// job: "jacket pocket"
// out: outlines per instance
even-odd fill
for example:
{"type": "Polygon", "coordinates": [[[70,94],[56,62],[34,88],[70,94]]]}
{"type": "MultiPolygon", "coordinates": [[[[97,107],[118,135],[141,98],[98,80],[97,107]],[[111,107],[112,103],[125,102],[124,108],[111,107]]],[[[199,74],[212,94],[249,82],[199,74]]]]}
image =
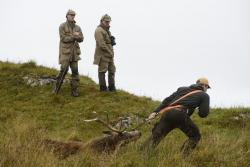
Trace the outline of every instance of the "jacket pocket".
{"type": "Polygon", "coordinates": [[[62,53],[65,54],[69,54],[71,52],[71,48],[62,48],[62,53]]]}
{"type": "Polygon", "coordinates": [[[63,49],[64,48],[71,48],[72,47],[72,43],[61,43],[63,49]]]}
{"type": "Polygon", "coordinates": [[[76,54],[79,55],[81,54],[81,51],[79,46],[77,46],[76,49],[76,54]]]}

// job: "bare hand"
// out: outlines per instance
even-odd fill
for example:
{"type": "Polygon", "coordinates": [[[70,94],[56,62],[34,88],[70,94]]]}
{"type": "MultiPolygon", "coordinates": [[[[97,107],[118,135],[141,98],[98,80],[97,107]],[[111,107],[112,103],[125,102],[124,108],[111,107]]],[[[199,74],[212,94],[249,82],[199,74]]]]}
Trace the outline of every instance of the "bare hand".
{"type": "Polygon", "coordinates": [[[81,34],[78,32],[73,32],[73,36],[79,36],[81,34]]]}
{"type": "Polygon", "coordinates": [[[148,120],[151,120],[155,118],[157,114],[158,113],[154,112],[150,114],[148,118],[148,120]]]}

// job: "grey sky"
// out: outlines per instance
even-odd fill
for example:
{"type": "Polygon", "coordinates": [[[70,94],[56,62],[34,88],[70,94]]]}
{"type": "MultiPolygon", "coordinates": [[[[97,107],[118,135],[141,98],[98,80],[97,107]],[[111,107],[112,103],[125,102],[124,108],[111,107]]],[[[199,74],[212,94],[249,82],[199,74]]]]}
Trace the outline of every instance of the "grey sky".
{"type": "Polygon", "coordinates": [[[250,58],[250,0],[177,0],[173,1],[167,0],[129,0],[125,1],[111,0],[101,1],[93,0],[89,1],[65,0],[45,0],[41,1],[27,0],[0,0],[0,17],[1,21],[0,32],[0,60],[7,60],[17,62],[22,62],[33,59],[39,64],[59,69],[58,60],[58,48],[59,41],[58,28],[60,24],[65,21],[65,14],[68,9],[73,9],[77,12],[76,21],[81,26],[85,39],[80,45],[82,50],[82,59],[79,63],[80,73],[89,76],[97,82],[97,67],[92,64],[95,46],[94,31],[102,15],[106,13],[112,16],[111,30],[117,41],[115,48],[115,61],[117,68],[117,87],[138,95],[145,95],[157,100],[161,100],[177,89],[177,87],[192,84],[197,78],[204,76],[209,79],[212,89],[207,92],[211,95],[211,107],[250,106],[250,88],[249,84],[250,58]]]}

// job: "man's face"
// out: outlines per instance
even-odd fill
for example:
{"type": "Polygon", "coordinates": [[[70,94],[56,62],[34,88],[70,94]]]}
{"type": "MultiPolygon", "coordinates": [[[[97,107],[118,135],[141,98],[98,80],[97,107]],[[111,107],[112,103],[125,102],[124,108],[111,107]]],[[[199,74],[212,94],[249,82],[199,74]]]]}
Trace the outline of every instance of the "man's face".
{"type": "Polygon", "coordinates": [[[67,20],[71,22],[73,22],[75,17],[75,15],[73,14],[68,14],[67,16],[67,20]]]}
{"type": "Polygon", "coordinates": [[[110,21],[107,21],[103,20],[102,23],[105,27],[109,27],[110,25],[110,21]]]}
{"type": "Polygon", "coordinates": [[[208,85],[204,85],[203,83],[202,88],[203,86],[203,91],[206,92],[207,92],[207,90],[209,86],[208,85]]]}

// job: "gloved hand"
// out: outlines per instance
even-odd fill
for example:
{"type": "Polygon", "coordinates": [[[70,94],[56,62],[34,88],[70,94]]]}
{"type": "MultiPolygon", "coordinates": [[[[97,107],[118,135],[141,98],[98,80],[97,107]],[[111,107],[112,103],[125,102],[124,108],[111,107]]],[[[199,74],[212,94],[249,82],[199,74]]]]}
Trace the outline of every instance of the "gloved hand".
{"type": "Polygon", "coordinates": [[[158,113],[154,112],[150,114],[147,120],[151,120],[155,118],[158,113]]]}

